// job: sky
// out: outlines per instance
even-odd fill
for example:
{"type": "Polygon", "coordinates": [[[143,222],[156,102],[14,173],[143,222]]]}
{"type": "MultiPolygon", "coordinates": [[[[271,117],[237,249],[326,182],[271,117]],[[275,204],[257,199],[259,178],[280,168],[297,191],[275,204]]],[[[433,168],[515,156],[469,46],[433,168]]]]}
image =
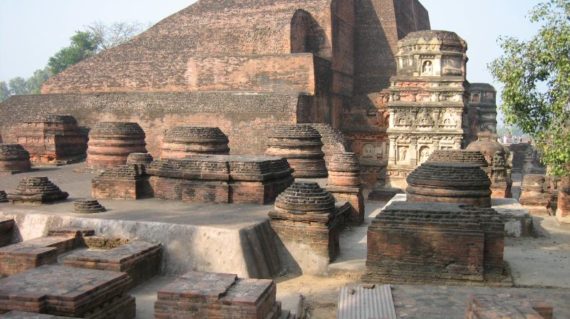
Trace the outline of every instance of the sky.
{"type": "MultiPolygon", "coordinates": [[[[145,24],[153,24],[195,2],[191,0],[169,0],[165,1],[151,0],[0,0],[0,79],[5,81],[17,76],[30,77],[34,70],[45,67],[50,56],[69,44],[69,39],[75,32],[96,21],[111,24],[115,22],[139,22],[145,24]]],[[[469,49],[468,78],[469,82],[485,82],[493,84],[497,87],[487,69],[487,64],[502,54],[496,39],[503,34],[525,39],[536,32],[537,26],[528,22],[527,13],[539,0],[419,0],[429,10],[432,29],[455,31],[468,42],[469,49]]]]}

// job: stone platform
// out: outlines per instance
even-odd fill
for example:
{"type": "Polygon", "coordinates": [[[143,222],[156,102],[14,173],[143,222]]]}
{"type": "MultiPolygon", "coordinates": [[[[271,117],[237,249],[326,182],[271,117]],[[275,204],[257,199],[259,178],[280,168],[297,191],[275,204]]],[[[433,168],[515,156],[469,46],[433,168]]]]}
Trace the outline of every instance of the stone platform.
{"type": "Polygon", "coordinates": [[[237,205],[192,204],[169,200],[151,199],[128,201],[103,200],[99,202],[109,210],[103,213],[82,215],[74,214],[73,201],[80,198],[88,198],[90,194],[90,181],[94,175],[90,173],[82,173],[84,163],[52,168],[1,178],[0,189],[12,190],[16,188],[20,179],[26,176],[46,176],[70,193],[69,199],[63,202],[41,206],[0,204],[0,218],[13,218],[18,228],[14,235],[14,240],[26,240],[45,236],[49,229],[60,227],[76,227],[93,229],[97,233],[112,237],[135,238],[145,241],[163,243],[162,274],[180,275],[192,270],[215,272],[236,273],[239,277],[268,278],[275,277],[287,269],[298,267],[285,250],[270,226],[267,214],[274,206],[268,205],[241,204],[237,205]]]}

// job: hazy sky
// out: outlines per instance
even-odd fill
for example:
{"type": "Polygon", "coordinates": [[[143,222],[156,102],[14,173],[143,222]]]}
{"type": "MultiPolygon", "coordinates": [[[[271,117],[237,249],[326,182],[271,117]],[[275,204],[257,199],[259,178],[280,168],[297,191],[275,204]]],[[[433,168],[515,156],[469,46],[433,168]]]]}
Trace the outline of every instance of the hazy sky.
{"type": "MultiPolygon", "coordinates": [[[[7,80],[16,76],[29,77],[35,70],[45,66],[49,57],[63,47],[69,45],[69,38],[77,31],[97,20],[107,24],[123,21],[131,22],[154,23],[195,2],[191,0],[169,0],[165,1],[151,0],[0,0],[0,80],[7,80]]],[[[527,13],[539,0],[420,0],[430,13],[432,29],[439,29],[455,31],[469,43],[468,79],[472,82],[493,82],[485,66],[501,53],[496,41],[499,35],[511,35],[522,38],[526,38],[534,33],[537,27],[528,22],[527,13]]]]}

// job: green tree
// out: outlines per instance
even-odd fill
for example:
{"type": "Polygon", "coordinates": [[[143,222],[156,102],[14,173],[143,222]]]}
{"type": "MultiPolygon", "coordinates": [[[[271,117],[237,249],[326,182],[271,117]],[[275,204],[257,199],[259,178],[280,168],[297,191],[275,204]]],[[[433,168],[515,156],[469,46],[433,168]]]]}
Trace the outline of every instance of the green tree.
{"type": "Polygon", "coordinates": [[[502,109],[507,123],[516,125],[533,138],[542,156],[543,163],[549,166],[553,174],[570,176],[570,7],[570,0],[549,0],[536,6],[530,13],[531,22],[541,24],[537,34],[527,41],[523,41],[510,37],[501,38],[500,43],[505,54],[491,63],[489,67],[494,77],[504,85],[502,93],[502,109]]]}
{"type": "Polygon", "coordinates": [[[28,94],[39,94],[41,89],[42,84],[48,79],[51,77],[51,73],[48,67],[45,68],[36,70],[30,78],[28,78],[27,82],[28,94]]]}
{"type": "Polygon", "coordinates": [[[101,22],[95,22],[86,27],[87,32],[93,35],[97,43],[97,47],[98,51],[103,51],[124,43],[143,31],[145,27],[140,22],[118,22],[108,25],[104,24],[101,22]]]}
{"type": "Polygon", "coordinates": [[[27,82],[24,78],[20,77],[17,77],[10,80],[8,85],[9,89],[10,95],[21,95],[26,94],[29,92],[27,82]]]}
{"type": "Polygon", "coordinates": [[[94,34],[84,31],[77,31],[75,35],[71,37],[71,45],[62,49],[49,59],[48,66],[50,72],[55,75],[61,72],[70,66],[84,59],[92,56],[97,52],[98,42],[94,34]]]}
{"type": "Polygon", "coordinates": [[[1,102],[7,99],[10,95],[9,87],[5,81],[0,81],[0,102],[1,102]]]}

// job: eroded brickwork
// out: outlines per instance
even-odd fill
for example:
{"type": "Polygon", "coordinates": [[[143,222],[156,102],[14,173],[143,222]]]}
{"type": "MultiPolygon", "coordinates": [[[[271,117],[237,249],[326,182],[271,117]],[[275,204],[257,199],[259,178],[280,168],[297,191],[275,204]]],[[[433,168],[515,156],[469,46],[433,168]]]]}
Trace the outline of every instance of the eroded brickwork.
{"type": "Polygon", "coordinates": [[[499,214],[491,209],[439,203],[416,203],[396,202],[384,209],[372,222],[368,229],[367,251],[368,250],[366,263],[368,271],[364,280],[371,281],[394,282],[440,282],[500,280],[503,274],[504,224],[499,214]]]}
{"type": "Polygon", "coordinates": [[[155,318],[162,319],[189,318],[234,318],[255,319],[260,318],[275,319],[281,316],[281,304],[276,301],[276,285],[272,280],[256,279],[242,279],[233,274],[189,272],[158,291],[158,299],[155,304],[155,318]]]}
{"type": "Polygon", "coordinates": [[[322,267],[327,265],[336,258],[340,251],[339,236],[343,221],[335,207],[335,200],[331,193],[319,187],[318,183],[306,183],[296,182],[276,198],[274,210],[269,212],[272,227],[283,242],[304,273],[314,274],[322,271],[322,267]]]}
{"type": "Polygon", "coordinates": [[[204,127],[178,126],[165,131],[162,143],[161,159],[181,159],[188,158],[196,154],[229,154],[230,150],[228,146],[229,141],[227,137],[219,128],[213,127],[204,127]]]}
{"type": "Polygon", "coordinates": [[[337,201],[347,201],[351,206],[351,210],[348,220],[351,224],[360,225],[364,220],[365,209],[360,178],[360,165],[357,157],[355,153],[337,153],[332,156],[328,166],[329,170],[328,180],[326,189],[334,196],[337,201]]]}
{"type": "Polygon", "coordinates": [[[36,164],[66,164],[76,162],[85,158],[87,146],[87,136],[78,126],[76,119],[72,116],[64,115],[45,115],[26,120],[22,123],[16,124],[9,129],[9,133],[5,136],[6,140],[15,143],[21,144],[30,154],[31,161],[36,164]]]}
{"type": "Polygon", "coordinates": [[[524,175],[521,187],[521,194],[519,201],[524,207],[528,209],[531,214],[538,215],[548,215],[549,213],[548,207],[551,196],[547,191],[546,177],[541,174],[527,174],[524,175]]]}
{"type": "Polygon", "coordinates": [[[30,154],[21,145],[17,144],[0,144],[0,174],[11,174],[15,173],[24,172],[31,170],[30,154]]]}
{"type": "Polygon", "coordinates": [[[126,273],[76,268],[56,265],[49,265],[34,269],[12,276],[0,280],[0,313],[13,310],[58,315],[69,317],[78,317],[98,319],[126,319],[135,318],[135,299],[127,294],[130,280],[126,273]]]}
{"type": "Polygon", "coordinates": [[[321,140],[321,136],[319,132],[309,125],[291,125],[287,126],[277,126],[270,132],[268,146],[265,154],[271,156],[282,157],[286,159],[294,171],[293,176],[299,178],[314,178],[327,177],[327,170],[322,149],[323,144],[321,140]]]}
{"type": "Polygon", "coordinates": [[[136,123],[130,122],[98,122],[92,129],[89,134],[87,166],[92,169],[103,169],[126,164],[129,153],[146,153],[145,133],[141,127],[136,123]]]}
{"type": "Polygon", "coordinates": [[[265,204],[272,203],[280,192],[287,188],[293,181],[292,170],[286,160],[280,158],[259,156],[196,155],[191,158],[182,160],[163,160],[155,161],[147,167],[147,172],[154,197],[163,199],[180,200],[191,202],[208,203],[244,203],[265,204]]]}
{"type": "Polygon", "coordinates": [[[478,165],[457,163],[424,163],[412,172],[407,179],[408,186],[406,190],[408,202],[427,202],[458,203],[483,207],[491,207],[491,193],[490,188],[491,184],[489,179],[485,173],[478,165]]]}
{"type": "Polygon", "coordinates": [[[474,295],[470,298],[466,312],[465,319],[489,319],[504,318],[549,319],[553,319],[553,307],[546,302],[522,297],[507,295],[474,295]]]}
{"type": "Polygon", "coordinates": [[[149,197],[152,195],[147,178],[136,165],[120,165],[122,166],[113,167],[106,170],[96,177],[92,179],[92,190],[91,194],[93,198],[100,199],[134,200],[149,197]]]}
{"type": "Polygon", "coordinates": [[[127,273],[132,281],[131,288],[148,280],[159,273],[161,265],[162,249],[161,244],[153,244],[142,241],[133,241],[108,249],[100,249],[105,247],[93,247],[96,249],[89,249],[89,242],[86,242],[88,246],[87,250],[74,251],[63,258],[63,264],[67,266],[83,268],[123,272],[127,273]]]}
{"type": "Polygon", "coordinates": [[[11,203],[43,204],[48,203],[65,200],[70,195],[66,192],[63,192],[58,186],[53,183],[46,177],[26,177],[20,181],[15,191],[8,194],[8,198],[11,203]]]}

